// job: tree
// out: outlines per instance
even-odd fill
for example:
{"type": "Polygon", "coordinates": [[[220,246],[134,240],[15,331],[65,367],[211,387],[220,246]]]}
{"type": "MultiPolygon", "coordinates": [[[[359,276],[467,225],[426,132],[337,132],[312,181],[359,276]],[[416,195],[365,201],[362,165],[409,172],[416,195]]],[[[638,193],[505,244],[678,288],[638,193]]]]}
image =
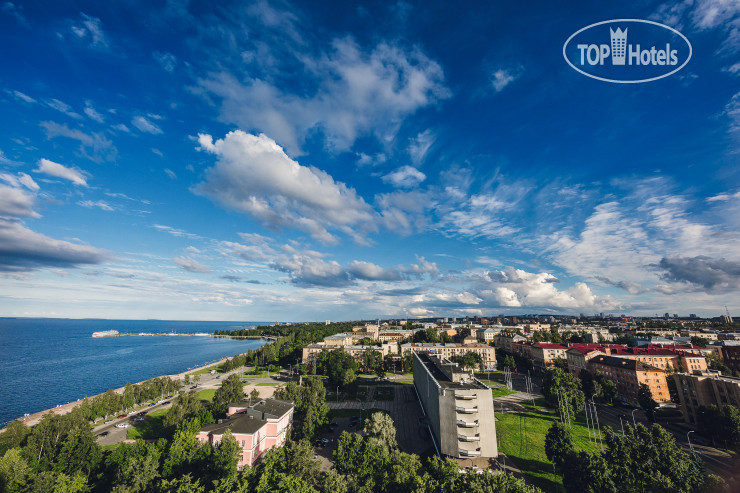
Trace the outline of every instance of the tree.
{"type": "Polygon", "coordinates": [[[655,422],[655,410],[657,406],[657,402],[653,400],[651,391],[649,387],[645,384],[640,384],[638,391],[638,401],[640,405],[646,412],[648,418],[651,423],[655,422]]]}
{"type": "Polygon", "coordinates": [[[182,422],[187,419],[196,416],[201,410],[203,406],[195,390],[188,392],[181,392],[175,400],[167,414],[165,414],[162,422],[164,427],[171,432],[182,422]]]}
{"type": "Polygon", "coordinates": [[[381,412],[375,412],[365,422],[364,430],[371,438],[373,445],[381,447],[387,451],[397,447],[396,434],[396,429],[392,418],[388,414],[381,412]]]}
{"type": "Polygon", "coordinates": [[[25,491],[31,471],[27,463],[23,457],[21,449],[17,448],[13,448],[6,451],[2,458],[0,458],[0,490],[9,493],[20,493],[25,491]]]}
{"type": "Polygon", "coordinates": [[[68,475],[60,472],[56,477],[54,484],[54,493],[79,493],[88,491],[89,488],[87,478],[81,474],[68,475]]]}
{"type": "Polygon", "coordinates": [[[217,479],[232,478],[236,478],[238,461],[242,450],[237,441],[228,428],[223,435],[220,444],[214,448],[211,456],[214,475],[217,479]]]}
{"type": "Polygon", "coordinates": [[[720,407],[713,405],[706,407],[700,407],[698,411],[697,423],[702,434],[710,437],[713,441],[725,444],[725,448],[734,447],[740,444],[740,411],[736,407],[727,405],[720,407]]]}
{"type": "Polygon", "coordinates": [[[555,422],[548,431],[545,438],[545,450],[547,458],[554,464],[558,470],[562,471],[563,466],[567,459],[569,454],[574,451],[574,446],[572,436],[570,432],[564,424],[560,422],[555,422]]]}
{"type": "Polygon", "coordinates": [[[256,401],[260,399],[260,395],[259,391],[255,388],[253,388],[249,395],[251,401],[256,401]]]}
{"type": "Polygon", "coordinates": [[[581,387],[581,382],[570,374],[559,368],[555,368],[546,371],[543,378],[542,389],[543,394],[550,405],[557,408],[562,412],[568,412],[573,419],[576,413],[585,407],[585,397],[581,387]]]}
{"type": "Polygon", "coordinates": [[[189,473],[182,476],[169,480],[162,480],[156,490],[162,493],[205,493],[205,487],[201,485],[199,479],[194,479],[189,473]]]}
{"type": "Polygon", "coordinates": [[[616,493],[615,480],[618,478],[613,478],[612,474],[606,461],[599,455],[583,451],[578,452],[572,451],[568,453],[561,468],[563,480],[563,484],[567,491],[577,493],[583,492],[596,493],[616,493]]]}
{"type": "Polygon", "coordinates": [[[20,421],[14,420],[7,425],[2,433],[0,433],[0,457],[9,449],[21,446],[30,432],[27,426],[20,421]]]}
{"type": "Polygon", "coordinates": [[[596,371],[595,377],[595,381],[600,387],[600,396],[611,403],[617,396],[617,387],[615,382],[605,376],[600,372],[596,371]]]}
{"type": "Polygon", "coordinates": [[[708,338],[703,337],[699,336],[692,336],[691,339],[691,344],[696,347],[706,347],[709,343],[710,342],[708,338]]]}
{"type": "Polygon", "coordinates": [[[516,368],[516,364],[514,359],[512,355],[507,354],[504,358],[503,363],[504,368],[509,368],[507,369],[513,370],[516,368]]]}
{"type": "Polygon", "coordinates": [[[243,384],[237,374],[232,374],[224,380],[221,387],[217,389],[213,397],[212,406],[213,411],[217,414],[225,414],[228,408],[228,404],[241,402],[244,398],[243,384]]]}

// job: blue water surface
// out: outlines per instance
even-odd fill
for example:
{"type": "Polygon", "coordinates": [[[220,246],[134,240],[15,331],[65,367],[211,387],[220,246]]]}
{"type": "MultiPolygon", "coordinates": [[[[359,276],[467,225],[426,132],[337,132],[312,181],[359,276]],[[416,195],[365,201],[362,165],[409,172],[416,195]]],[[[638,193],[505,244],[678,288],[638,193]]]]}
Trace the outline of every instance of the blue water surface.
{"type": "Polygon", "coordinates": [[[121,333],[210,333],[218,329],[238,329],[265,324],[261,322],[219,322],[95,320],[0,318],[0,426],[27,413],[34,413],[121,386],[128,382],[135,383],[161,375],[173,374],[262,346],[265,340],[236,340],[220,338],[171,336],[149,337],[135,336],[100,338],[91,338],[93,331],[117,330],[121,333]]]}

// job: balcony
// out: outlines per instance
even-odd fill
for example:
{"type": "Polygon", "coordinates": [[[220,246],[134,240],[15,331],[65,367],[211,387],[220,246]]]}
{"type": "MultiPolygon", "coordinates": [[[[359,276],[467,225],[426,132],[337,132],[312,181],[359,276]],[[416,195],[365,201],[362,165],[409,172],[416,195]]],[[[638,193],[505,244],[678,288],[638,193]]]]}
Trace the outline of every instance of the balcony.
{"type": "Polygon", "coordinates": [[[464,395],[456,393],[455,396],[456,399],[463,400],[472,400],[476,399],[477,396],[475,395],[464,395]]]}
{"type": "Polygon", "coordinates": [[[458,420],[456,424],[460,427],[467,428],[472,428],[478,426],[478,421],[470,421],[472,422],[462,420],[458,420]]]}
{"type": "Polygon", "coordinates": [[[468,414],[477,413],[478,410],[477,407],[466,408],[464,407],[456,407],[456,412],[459,413],[464,414],[468,414]]]}
{"type": "Polygon", "coordinates": [[[473,450],[460,449],[459,452],[460,456],[465,457],[477,457],[481,455],[480,448],[473,450]]]}
{"type": "Polygon", "coordinates": [[[472,436],[464,435],[460,435],[459,433],[458,437],[458,441],[467,442],[473,442],[480,441],[480,437],[479,434],[477,434],[472,436]]]}

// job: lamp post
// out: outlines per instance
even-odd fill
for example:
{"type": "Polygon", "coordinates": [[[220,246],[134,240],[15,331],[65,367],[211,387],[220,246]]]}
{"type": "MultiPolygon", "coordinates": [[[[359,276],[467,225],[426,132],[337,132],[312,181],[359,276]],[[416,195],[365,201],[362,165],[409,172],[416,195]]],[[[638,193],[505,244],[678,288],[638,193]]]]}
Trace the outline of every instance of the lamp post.
{"type": "Polygon", "coordinates": [[[694,453],[694,449],[692,443],[691,445],[690,437],[690,433],[692,433],[696,430],[692,430],[688,432],[687,433],[687,440],[690,447],[690,451],[691,449],[692,453],[694,453]]]}
{"type": "Polygon", "coordinates": [[[634,412],[638,410],[636,407],[631,413],[632,415],[633,423],[635,430],[636,428],[636,424],[634,414],[634,412]]]}
{"type": "Polygon", "coordinates": [[[337,386],[336,393],[337,403],[339,400],[339,386],[337,386]]]}

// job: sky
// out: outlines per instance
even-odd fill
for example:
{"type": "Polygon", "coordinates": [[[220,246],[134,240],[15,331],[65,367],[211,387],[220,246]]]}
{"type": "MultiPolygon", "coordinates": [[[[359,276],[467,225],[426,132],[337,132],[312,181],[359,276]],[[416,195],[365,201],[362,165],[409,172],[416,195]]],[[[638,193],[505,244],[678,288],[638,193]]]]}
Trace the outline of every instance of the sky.
{"type": "Polygon", "coordinates": [[[149,319],[292,321],[514,314],[670,314],[714,316],[740,307],[740,2],[725,0],[686,0],[682,2],[372,2],[194,1],[46,2],[0,1],[0,316],[149,319]],[[608,19],[647,19],[678,29],[693,45],[690,62],[675,74],[649,83],[615,84],[589,78],[571,68],[563,57],[563,43],[580,28],[608,19]]]}

